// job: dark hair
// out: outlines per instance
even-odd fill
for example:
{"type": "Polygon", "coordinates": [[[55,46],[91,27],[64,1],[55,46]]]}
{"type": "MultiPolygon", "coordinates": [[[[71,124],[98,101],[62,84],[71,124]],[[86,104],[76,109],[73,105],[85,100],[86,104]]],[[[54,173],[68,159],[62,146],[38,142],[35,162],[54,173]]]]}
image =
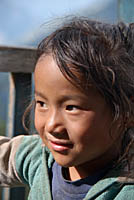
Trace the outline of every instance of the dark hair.
{"type": "Polygon", "coordinates": [[[133,107],[132,99],[134,94],[134,77],[133,79],[134,71],[134,49],[133,44],[134,38],[134,34],[133,23],[128,26],[123,23],[120,23],[116,25],[113,25],[91,20],[84,18],[73,18],[70,22],[65,24],[47,37],[39,44],[38,49],[38,57],[41,57],[43,55],[51,54],[55,60],[57,64],[64,76],[76,86],[86,92],[89,85],[93,84],[104,97],[111,107],[113,112],[114,117],[114,121],[118,120],[121,116],[122,120],[122,125],[126,124],[134,114],[133,107]]]}
{"type": "MultiPolygon", "coordinates": [[[[125,129],[130,119],[134,119],[133,99],[134,91],[134,49],[133,45],[134,39],[134,31],[133,24],[127,25],[123,23],[113,24],[109,24],[83,18],[73,18],[67,23],[42,40],[38,47],[38,56],[39,60],[42,56],[48,55],[52,55],[62,73],[71,83],[80,88],[83,92],[87,92],[88,88],[91,84],[96,87],[98,91],[102,94],[107,102],[110,106],[112,110],[113,116],[113,123],[120,119],[121,119],[121,126],[125,129]]],[[[126,151],[125,153],[122,155],[126,155],[126,151]]]]}

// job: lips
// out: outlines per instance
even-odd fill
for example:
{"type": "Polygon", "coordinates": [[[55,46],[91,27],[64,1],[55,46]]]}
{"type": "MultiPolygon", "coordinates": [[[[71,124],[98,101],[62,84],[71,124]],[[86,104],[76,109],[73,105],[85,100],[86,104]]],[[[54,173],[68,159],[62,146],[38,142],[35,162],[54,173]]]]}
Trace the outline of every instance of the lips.
{"type": "Polygon", "coordinates": [[[72,148],[73,146],[73,144],[68,142],[53,140],[49,140],[50,146],[51,146],[53,150],[60,152],[62,151],[66,151],[72,148]]]}

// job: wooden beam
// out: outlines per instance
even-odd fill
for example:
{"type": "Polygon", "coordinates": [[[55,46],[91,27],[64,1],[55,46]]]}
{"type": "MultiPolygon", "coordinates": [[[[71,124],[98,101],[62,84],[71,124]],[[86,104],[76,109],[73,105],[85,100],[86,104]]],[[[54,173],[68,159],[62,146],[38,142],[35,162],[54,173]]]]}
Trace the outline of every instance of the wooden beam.
{"type": "MultiPolygon", "coordinates": [[[[16,136],[22,134],[28,134],[28,132],[24,130],[22,123],[22,117],[27,106],[30,104],[31,100],[31,91],[32,83],[31,78],[32,80],[32,74],[30,73],[11,73],[9,78],[10,82],[9,97],[8,116],[7,125],[7,136],[10,137],[16,136]]],[[[19,188],[14,188],[3,190],[3,199],[8,200],[8,199],[13,200],[24,200],[27,193],[27,188],[21,187],[17,187],[19,188]]],[[[29,121],[31,120],[29,119],[28,119],[29,121]]]]}
{"type": "Polygon", "coordinates": [[[5,72],[26,73],[30,73],[34,71],[34,69],[36,61],[36,49],[32,48],[24,48],[14,47],[0,46],[0,72],[5,72]]]}
{"type": "Polygon", "coordinates": [[[119,15],[118,17],[119,21],[124,21],[122,22],[130,23],[134,22],[134,0],[118,0],[118,15],[119,15]]]}

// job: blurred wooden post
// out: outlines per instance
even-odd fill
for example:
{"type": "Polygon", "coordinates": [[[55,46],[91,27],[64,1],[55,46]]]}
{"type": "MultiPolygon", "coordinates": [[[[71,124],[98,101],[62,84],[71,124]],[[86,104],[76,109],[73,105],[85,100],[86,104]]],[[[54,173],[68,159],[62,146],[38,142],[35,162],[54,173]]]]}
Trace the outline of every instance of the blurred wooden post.
{"type": "MultiPolygon", "coordinates": [[[[11,73],[9,77],[9,85],[10,83],[9,90],[9,100],[8,113],[7,132],[6,136],[11,137],[16,136],[22,134],[27,134],[22,125],[22,117],[25,110],[31,99],[31,84],[32,73],[34,70],[35,63],[36,59],[36,50],[34,49],[23,48],[9,47],[0,47],[0,71],[3,72],[11,72],[11,73]]],[[[25,188],[24,187],[20,188],[4,189],[3,190],[2,200],[25,200],[26,192],[25,188]]]]}
{"type": "MultiPolygon", "coordinates": [[[[12,79],[12,85],[10,86],[14,91],[14,99],[11,95],[9,101],[11,104],[14,104],[14,110],[13,108],[14,115],[12,115],[14,119],[13,120],[13,136],[16,136],[22,134],[27,134],[22,125],[22,117],[27,106],[30,103],[31,99],[31,74],[29,73],[26,74],[22,73],[13,73],[10,75],[10,79],[12,79]],[[14,101],[14,102],[10,102],[12,101],[14,101]]],[[[14,188],[10,189],[10,200],[24,200],[25,198],[25,188],[14,188]]]]}
{"type": "Polygon", "coordinates": [[[119,21],[124,21],[122,22],[130,23],[134,22],[134,0],[118,0],[118,17],[119,21]]]}

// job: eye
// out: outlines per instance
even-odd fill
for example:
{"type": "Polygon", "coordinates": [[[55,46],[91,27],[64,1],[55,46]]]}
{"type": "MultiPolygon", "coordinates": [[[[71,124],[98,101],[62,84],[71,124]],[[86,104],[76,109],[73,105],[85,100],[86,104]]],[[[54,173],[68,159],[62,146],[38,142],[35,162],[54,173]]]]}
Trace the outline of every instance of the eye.
{"type": "Polygon", "coordinates": [[[67,111],[75,111],[80,110],[80,107],[75,105],[67,105],[66,108],[67,111]]]}
{"type": "Polygon", "coordinates": [[[45,102],[41,101],[36,101],[36,105],[42,108],[47,108],[47,106],[45,102]]]}

